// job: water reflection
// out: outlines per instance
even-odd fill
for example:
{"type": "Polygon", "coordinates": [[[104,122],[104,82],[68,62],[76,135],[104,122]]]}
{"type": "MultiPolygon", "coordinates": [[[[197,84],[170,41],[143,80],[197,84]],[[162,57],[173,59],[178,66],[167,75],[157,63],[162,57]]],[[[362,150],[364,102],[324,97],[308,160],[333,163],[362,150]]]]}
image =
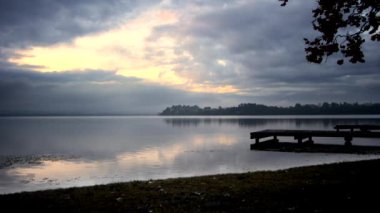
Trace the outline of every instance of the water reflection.
{"type": "Polygon", "coordinates": [[[230,117],[226,116],[221,118],[219,117],[209,117],[205,118],[197,117],[177,117],[165,118],[164,121],[165,123],[174,127],[196,127],[201,125],[205,126],[218,124],[219,125],[237,125],[240,127],[254,128],[258,127],[275,125],[273,126],[281,126],[289,128],[289,126],[293,126],[297,128],[303,128],[307,126],[316,127],[321,127],[324,129],[330,129],[337,125],[342,125],[373,124],[379,124],[380,120],[379,116],[367,116],[353,116],[349,117],[343,116],[342,117],[330,118],[315,116],[308,117],[306,116],[298,116],[294,117],[286,116],[253,116],[248,118],[246,117],[230,117]],[[358,118],[351,118],[356,117],[358,118]]]}
{"type": "Polygon", "coordinates": [[[373,123],[380,124],[380,119],[309,119],[239,118],[235,117],[203,118],[122,117],[80,117],[62,118],[0,118],[0,156],[24,156],[26,160],[31,155],[36,156],[28,159],[35,159],[39,156],[77,156],[73,158],[41,158],[38,164],[31,164],[20,161],[0,169],[0,193],[7,193],[20,191],[88,185],[133,180],[141,180],[172,177],[263,170],[269,170],[331,162],[373,158],[378,156],[319,154],[303,154],[249,151],[249,131],[270,128],[332,128],[333,125],[344,122],[373,123]]]}

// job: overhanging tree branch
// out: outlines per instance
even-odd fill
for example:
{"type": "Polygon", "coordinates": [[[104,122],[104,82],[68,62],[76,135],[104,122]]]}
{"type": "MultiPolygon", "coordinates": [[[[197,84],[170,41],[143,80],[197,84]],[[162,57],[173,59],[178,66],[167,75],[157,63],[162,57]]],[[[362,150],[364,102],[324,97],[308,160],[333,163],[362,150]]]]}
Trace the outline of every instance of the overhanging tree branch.
{"type": "MultiPolygon", "coordinates": [[[[362,49],[362,44],[366,41],[365,38],[368,37],[373,41],[380,42],[380,32],[379,28],[380,24],[380,0],[317,0],[318,7],[312,11],[314,19],[312,23],[313,28],[320,33],[320,35],[310,40],[306,38],[304,39],[306,47],[305,46],[306,58],[310,63],[321,63],[323,59],[333,54],[341,52],[342,58],[336,61],[341,66],[344,62],[344,58],[348,58],[349,62],[354,63],[364,63],[365,61],[362,49]]],[[[286,6],[289,0],[278,0],[281,2],[281,6],[286,6]]]]}

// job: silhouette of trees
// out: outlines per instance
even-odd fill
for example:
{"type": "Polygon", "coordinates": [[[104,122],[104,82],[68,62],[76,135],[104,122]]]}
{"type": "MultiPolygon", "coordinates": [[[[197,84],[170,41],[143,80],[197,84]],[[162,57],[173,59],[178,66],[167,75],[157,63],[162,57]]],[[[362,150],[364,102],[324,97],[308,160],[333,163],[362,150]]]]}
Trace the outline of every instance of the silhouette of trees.
{"type": "Polygon", "coordinates": [[[328,115],[351,114],[380,114],[380,103],[367,104],[349,103],[343,102],[345,103],[325,103],[317,105],[310,104],[302,105],[298,103],[293,106],[288,107],[268,106],[260,104],[250,103],[243,103],[235,107],[230,107],[224,108],[220,107],[216,108],[207,107],[201,108],[196,105],[192,106],[184,105],[175,105],[168,107],[159,114],[162,115],[328,115]]]}
{"type": "MultiPolygon", "coordinates": [[[[365,61],[362,49],[362,45],[368,37],[373,41],[380,42],[380,32],[379,28],[380,22],[380,0],[317,0],[318,5],[319,6],[312,11],[314,19],[312,23],[314,30],[318,31],[321,35],[311,40],[304,38],[306,46],[305,50],[306,54],[306,58],[309,62],[316,63],[321,63],[325,57],[326,58],[332,54],[340,52],[343,57],[337,60],[337,64],[342,65],[344,62],[344,58],[348,58],[350,63],[364,63],[365,61]]],[[[286,6],[289,0],[278,0],[281,2],[281,6],[286,6]]]]}

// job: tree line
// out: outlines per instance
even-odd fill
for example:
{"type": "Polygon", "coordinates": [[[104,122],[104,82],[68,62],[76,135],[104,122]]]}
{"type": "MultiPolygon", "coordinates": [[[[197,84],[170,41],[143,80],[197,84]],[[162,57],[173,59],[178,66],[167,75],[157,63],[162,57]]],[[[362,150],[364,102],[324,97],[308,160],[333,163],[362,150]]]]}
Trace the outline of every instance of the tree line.
{"type": "Polygon", "coordinates": [[[163,110],[159,115],[336,115],[359,114],[380,114],[380,103],[367,103],[363,104],[355,103],[337,103],[331,102],[333,103],[313,104],[305,104],[303,105],[298,103],[293,106],[286,107],[274,106],[268,106],[260,104],[252,103],[243,103],[237,106],[224,108],[220,107],[216,108],[206,107],[202,108],[196,105],[191,106],[189,105],[174,105],[163,110]]]}

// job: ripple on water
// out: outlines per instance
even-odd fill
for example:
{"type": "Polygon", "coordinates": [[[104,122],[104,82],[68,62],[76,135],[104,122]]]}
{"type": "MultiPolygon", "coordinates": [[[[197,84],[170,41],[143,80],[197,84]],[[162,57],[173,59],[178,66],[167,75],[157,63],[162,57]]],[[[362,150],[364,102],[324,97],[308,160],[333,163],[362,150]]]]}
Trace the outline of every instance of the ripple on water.
{"type": "Polygon", "coordinates": [[[39,165],[43,163],[45,161],[55,161],[64,160],[77,159],[78,157],[79,156],[67,155],[58,155],[44,154],[42,155],[12,155],[0,156],[0,169],[2,169],[15,166],[16,165],[39,165]]]}

